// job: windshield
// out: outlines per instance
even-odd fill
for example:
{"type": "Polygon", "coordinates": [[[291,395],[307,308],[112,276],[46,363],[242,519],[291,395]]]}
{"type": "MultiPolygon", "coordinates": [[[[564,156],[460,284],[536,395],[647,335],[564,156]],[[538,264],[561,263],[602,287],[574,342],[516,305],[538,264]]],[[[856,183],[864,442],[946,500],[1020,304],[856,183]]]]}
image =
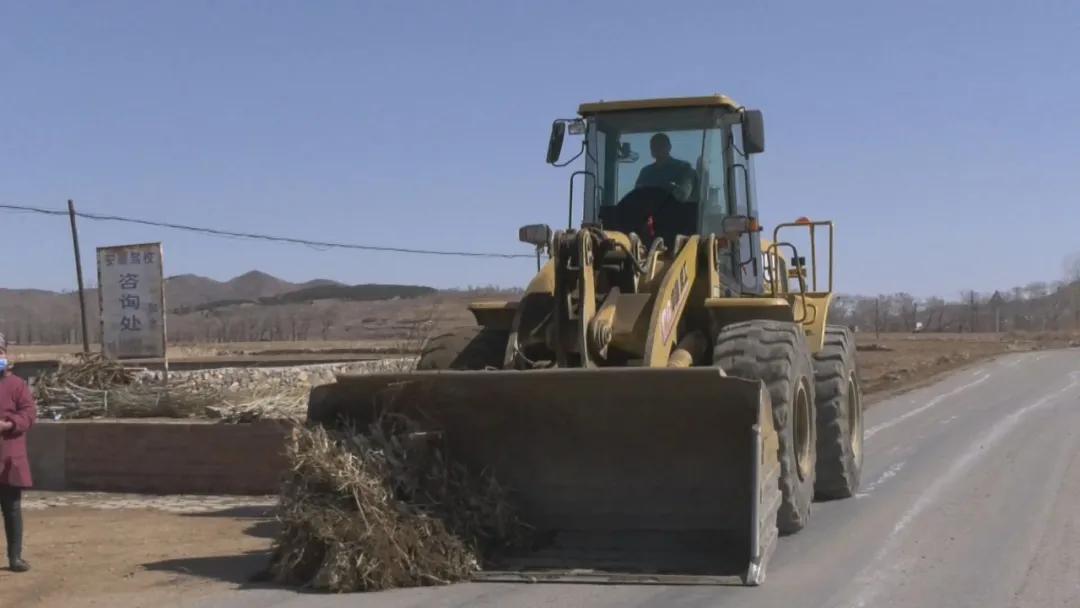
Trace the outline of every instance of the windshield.
{"type": "Polygon", "coordinates": [[[639,187],[665,188],[677,202],[693,207],[689,211],[696,216],[698,231],[705,233],[717,231],[721,220],[728,212],[724,186],[724,132],[730,133],[730,123],[738,118],[731,113],[717,108],[690,108],[684,109],[619,112],[594,116],[589,121],[587,171],[591,174],[586,189],[585,222],[600,223],[601,208],[616,205],[639,187]]]}

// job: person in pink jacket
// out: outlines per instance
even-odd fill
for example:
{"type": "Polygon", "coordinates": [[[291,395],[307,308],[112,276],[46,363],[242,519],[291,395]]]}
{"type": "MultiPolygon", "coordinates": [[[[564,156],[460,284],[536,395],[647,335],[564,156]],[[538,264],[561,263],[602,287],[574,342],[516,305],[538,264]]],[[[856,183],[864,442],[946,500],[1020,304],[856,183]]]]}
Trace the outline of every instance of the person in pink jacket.
{"type": "Polygon", "coordinates": [[[11,372],[12,362],[9,357],[5,337],[0,333],[0,508],[2,512],[10,569],[15,572],[26,572],[30,566],[22,557],[22,542],[23,530],[21,510],[21,497],[23,489],[31,487],[32,481],[26,446],[26,435],[36,419],[36,406],[31,392],[26,382],[11,372]]]}

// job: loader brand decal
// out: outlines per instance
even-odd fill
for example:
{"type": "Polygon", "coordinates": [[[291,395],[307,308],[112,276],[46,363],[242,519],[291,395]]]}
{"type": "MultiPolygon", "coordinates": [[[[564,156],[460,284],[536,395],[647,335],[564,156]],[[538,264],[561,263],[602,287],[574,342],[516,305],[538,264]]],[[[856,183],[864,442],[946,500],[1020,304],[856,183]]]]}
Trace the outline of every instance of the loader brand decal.
{"type": "Polygon", "coordinates": [[[687,266],[684,264],[681,269],[679,277],[673,286],[670,299],[661,314],[661,328],[662,342],[666,344],[669,343],[674,327],[677,316],[676,314],[687,295],[689,279],[687,266]]]}

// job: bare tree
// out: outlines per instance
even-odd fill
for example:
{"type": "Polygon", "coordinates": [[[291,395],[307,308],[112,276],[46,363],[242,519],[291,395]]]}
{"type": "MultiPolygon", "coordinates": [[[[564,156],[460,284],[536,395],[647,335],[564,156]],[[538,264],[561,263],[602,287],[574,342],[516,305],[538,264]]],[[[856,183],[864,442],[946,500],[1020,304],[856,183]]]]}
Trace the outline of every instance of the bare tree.
{"type": "Polygon", "coordinates": [[[298,339],[298,334],[300,313],[296,306],[288,306],[285,312],[285,316],[287,320],[289,333],[289,340],[296,342],[298,339]]]}
{"type": "Polygon", "coordinates": [[[338,320],[338,312],[334,306],[326,306],[319,312],[319,318],[321,329],[321,336],[323,340],[327,340],[331,330],[338,320]]]}
{"type": "Polygon", "coordinates": [[[256,341],[258,336],[259,319],[256,315],[249,313],[244,319],[245,334],[244,339],[246,341],[256,341]]]}
{"type": "Polygon", "coordinates": [[[306,341],[308,338],[312,320],[308,314],[305,314],[300,317],[298,324],[297,339],[301,341],[306,341]]]}
{"type": "Polygon", "coordinates": [[[1049,292],[1049,285],[1045,282],[1037,281],[1028,284],[1024,287],[1025,293],[1027,299],[1035,299],[1045,297],[1049,292]]]}
{"type": "Polygon", "coordinates": [[[1073,328],[1076,330],[1080,330],[1080,279],[1071,284],[1068,288],[1070,295],[1071,306],[1073,311],[1073,328]]]}
{"type": "Polygon", "coordinates": [[[915,307],[915,302],[914,297],[907,293],[901,292],[886,297],[887,306],[885,306],[886,316],[884,321],[885,327],[888,331],[911,331],[915,328],[912,319],[913,311],[915,307]]]}
{"type": "Polygon", "coordinates": [[[1064,264],[1066,282],[1071,283],[1080,281],[1080,252],[1078,252],[1066,257],[1064,264]]]}
{"type": "Polygon", "coordinates": [[[830,323],[847,326],[852,328],[858,325],[858,321],[856,315],[856,308],[859,297],[842,294],[838,294],[833,299],[830,305],[829,315],[830,323]]]}

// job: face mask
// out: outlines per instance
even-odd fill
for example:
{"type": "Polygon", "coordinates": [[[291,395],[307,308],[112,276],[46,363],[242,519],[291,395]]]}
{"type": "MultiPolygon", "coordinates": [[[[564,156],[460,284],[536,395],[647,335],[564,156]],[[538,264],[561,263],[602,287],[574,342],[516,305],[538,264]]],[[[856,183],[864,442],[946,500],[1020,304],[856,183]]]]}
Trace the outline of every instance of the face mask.
{"type": "Polygon", "coordinates": [[[8,366],[8,360],[5,358],[0,358],[0,373],[4,372],[8,366]]]}

